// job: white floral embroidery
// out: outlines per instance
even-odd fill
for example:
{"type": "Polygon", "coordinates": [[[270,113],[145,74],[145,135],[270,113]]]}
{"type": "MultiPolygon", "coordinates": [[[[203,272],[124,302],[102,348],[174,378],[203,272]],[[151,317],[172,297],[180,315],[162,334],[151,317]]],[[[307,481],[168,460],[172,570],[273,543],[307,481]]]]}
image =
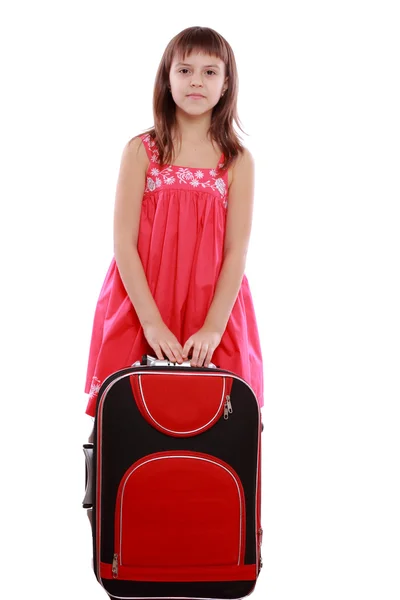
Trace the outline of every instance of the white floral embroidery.
{"type": "MultiPolygon", "coordinates": [[[[154,166],[150,172],[153,177],[147,177],[147,182],[145,190],[152,192],[163,184],[171,185],[176,182],[176,177],[180,184],[185,185],[189,184],[193,187],[209,188],[219,192],[223,200],[223,206],[227,208],[227,187],[223,178],[219,176],[218,169],[222,169],[222,163],[219,163],[217,169],[209,169],[208,173],[210,177],[207,181],[203,181],[205,169],[198,169],[194,172],[190,167],[177,167],[170,164],[161,170],[154,166]],[[178,170],[174,174],[174,169],[178,170]]],[[[151,139],[150,134],[146,134],[142,139],[147,144],[151,151],[151,163],[159,164],[159,153],[157,149],[155,141],[151,139]]]]}
{"type": "Polygon", "coordinates": [[[101,384],[100,380],[96,377],[94,376],[92,379],[91,385],[89,393],[89,400],[97,396],[101,386],[101,384]]]}
{"type": "Polygon", "coordinates": [[[156,188],[155,183],[153,179],[149,177],[147,177],[147,189],[150,191],[152,191],[156,188]]]}
{"type": "Polygon", "coordinates": [[[178,170],[177,175],[178,179],[183,182],[187,181],[191,181],[194,177],[193,173],[187,168],[180,167],[178,170]]]}
{"type": "Polygon", "coordinates": [[[215,185],[222,196],[224,196],[226,191],[226,186],[224,180],[221,178],[217,178],[215,181],[215,185]]]}

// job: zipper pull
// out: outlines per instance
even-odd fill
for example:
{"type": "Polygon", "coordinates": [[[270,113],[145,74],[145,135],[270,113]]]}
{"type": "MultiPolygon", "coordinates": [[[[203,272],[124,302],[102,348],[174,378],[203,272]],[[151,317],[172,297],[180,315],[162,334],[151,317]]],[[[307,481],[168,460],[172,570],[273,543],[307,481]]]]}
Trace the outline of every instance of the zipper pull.
{"type": "Polygon", "coordinates": [[[226,402],[224,405],[224,419],[227,420],[228,418],[228,407],[226,402]]]}
{"type": "Polygon", "coordinates": [[[260,547],[262,544],[263,534],[263,530],[261,526],[258,531],[259,539],[260,547]]]}
{"type": "Polygon", "coordinates": [[[229,394],[228,396],[227,394],[226,399],[224,406],[224,419],[227,420],[229,416],[230,413],[231,415],[233,411],[229,394]]]}
{"type": "Polygon", "coordinates": [[[263,530],[261,526],[258,530],[258,538],[259,558],[259,563],[258,572],[259,574],[263,566],[263,563],[261,553],[262,540],[263,536],[263,530]]]}
{"type": "Polygon", "coordinates": [[[112,568],[112,572],[113,578],[117,578],[118,576],[118,555],[116,552],[113,556],[112,568]]]}

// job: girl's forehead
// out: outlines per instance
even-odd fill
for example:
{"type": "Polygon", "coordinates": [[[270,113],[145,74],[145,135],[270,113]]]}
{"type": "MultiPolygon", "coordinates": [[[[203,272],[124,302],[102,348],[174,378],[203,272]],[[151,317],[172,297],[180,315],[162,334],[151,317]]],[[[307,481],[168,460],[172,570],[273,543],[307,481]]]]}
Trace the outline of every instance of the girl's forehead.
{"type": "Polygon", "coordinates": [[[183,53],[175,53],[173,59],[173,63],[180,63],[180,62],[188,64],[190,63],[199,64],[209,64],[213,63],[222,66],[223,62],[220,58],[216,56],[203,51],[192,51],[184,57],[183,53]]]}

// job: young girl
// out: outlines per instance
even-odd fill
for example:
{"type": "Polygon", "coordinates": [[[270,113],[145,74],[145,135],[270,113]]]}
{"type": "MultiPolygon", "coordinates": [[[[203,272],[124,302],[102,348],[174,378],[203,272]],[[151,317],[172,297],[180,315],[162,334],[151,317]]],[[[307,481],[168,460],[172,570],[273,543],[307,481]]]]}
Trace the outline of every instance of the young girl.
{"type": "Polygon", "coordinates": [[[153,105],[154,127],[131,139],[123,149],[116,193],[114,220],[114,255],[102,288],[95,312],[85,391],[89,395],[86,413],[94,417],[98,390],[103,380],[114,371],[130,366],[146,353],[180,363],[189,359],[192,366],[207,366],[211,363],[240,375],[251,387],[263,407],[263,365],[255,314],[248,282],[244,272],[252,219],[254,180],[254,163],[250,152],[242,146],[233,128],[233,120],[240,126],[237,114],[238,79],[234,55],[230,46],[222,36],[210,28],[190,27],[175,36],[166,47],[156,76],[153,105]]]}

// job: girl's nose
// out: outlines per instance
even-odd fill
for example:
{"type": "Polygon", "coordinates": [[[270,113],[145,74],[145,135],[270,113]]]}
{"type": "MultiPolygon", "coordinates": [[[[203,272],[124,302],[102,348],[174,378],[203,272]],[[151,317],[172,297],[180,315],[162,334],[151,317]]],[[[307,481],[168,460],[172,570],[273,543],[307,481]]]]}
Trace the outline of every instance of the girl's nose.
{"type": "Polygon", "coordinates": [[[191,80],[191,84],[192,86],[196,86],[201,85],[202,87],[202,81],[201,76],[197,75],[193,75],[191,80]]]}

